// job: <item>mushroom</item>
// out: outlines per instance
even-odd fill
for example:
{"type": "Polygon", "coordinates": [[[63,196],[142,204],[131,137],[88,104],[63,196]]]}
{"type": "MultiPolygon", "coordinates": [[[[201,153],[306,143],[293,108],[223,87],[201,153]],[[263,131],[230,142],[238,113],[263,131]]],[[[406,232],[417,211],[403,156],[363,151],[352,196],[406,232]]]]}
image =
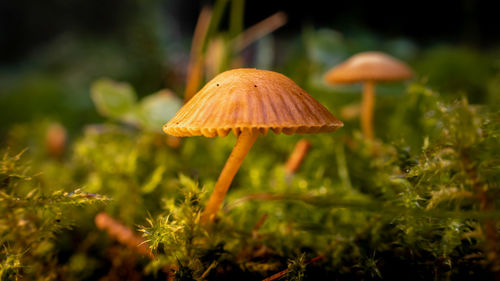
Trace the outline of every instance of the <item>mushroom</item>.
{"type": "Polygon", "coordinates": [[[210,81],[191,99],[176,114],[163,128],[164,132],[171,135],[181,137],[189,136],[224,137],[231,131],[237,136],[237,141],[217,181],[214,189],[201,216],[201,223],[206,224],[212,222],[223,201],[227,191],[244,158],[260,134],[266,135],[269,130],[279,134],[332,132],[343,126],[342,122],[335,118],[328,110],[291,80],[284,75],[271,71],[241,68],[227,71],[218,75],[210,81]]]}
{"type": "Polygon", "coordinates": [[[404,80],[408,79],[412,77],[412,71],[405,63],[393,57],[381,52],[375,52],[363,52],[353,56],[343,63],[330,70],[325,76],[325,80],[331,84],[364,82],[363,94],[361,108],[361,126],[363,134],[370,139],[374,139],[373,124],[373,119],[375,87],[375,82],[384,82],[404,80]]]}

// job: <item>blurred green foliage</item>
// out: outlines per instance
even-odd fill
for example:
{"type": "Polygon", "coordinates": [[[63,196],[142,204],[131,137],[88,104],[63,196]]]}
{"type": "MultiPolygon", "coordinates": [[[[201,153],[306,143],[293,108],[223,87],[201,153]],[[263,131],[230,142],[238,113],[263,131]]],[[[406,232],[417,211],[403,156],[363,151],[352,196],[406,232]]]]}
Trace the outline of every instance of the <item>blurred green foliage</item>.
{"type": "Polygon", "coordinates": [[[455,98],[459,95],[466,95],[472,103],[483,103],[487,102],[488,85],[491,79],[499,70],[500,57],[498,53],[492,52],[489,54],[485,55],[476,50],[462,47],[438,46],[425,51],[419,60],[415,62],[415,70],[423,75],[433,87],[444,95],[455,98]]]}
{"type": "Polygon", "coordinates": [[[182,104],[181,100],[168,90],[163,90],[145,97],[137,104],[137,96],[133,88],[128,83],[118,83],[108,79],[102,79],[93,83],[91,87],[91,96],[99,113],[109,118],[122,121],[151,131],[159,132],[165,120],[171,119],[180,108],[182,104]]]}

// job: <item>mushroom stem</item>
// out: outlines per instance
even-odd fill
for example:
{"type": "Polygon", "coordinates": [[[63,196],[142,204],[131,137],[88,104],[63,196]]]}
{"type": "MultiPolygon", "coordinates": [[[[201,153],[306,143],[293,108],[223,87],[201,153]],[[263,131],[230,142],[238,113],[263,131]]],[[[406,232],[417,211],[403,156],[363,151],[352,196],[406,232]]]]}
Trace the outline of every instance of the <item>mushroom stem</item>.
{"type": "Polygon", "coordinates": [[[361,108],[361,128],[364,136],[370,139],[374,139],[373,122],[373,117],[375,98],[375,81],[365,81],[363,91],[362,101],[361,108]]]}
{"type": "Polygon", "coordinates": [[[233,179],[240,167],[245,157],[258,137],[260,132],[249,129],[250,130],[242,130],[241,134],[239,135],[236,143],[223,169],[220,174],[214,189],[201,216],[201,223],[206,225],[214,221],[215,216],[223,202],[225,196],[230,186],[233,179]]]}

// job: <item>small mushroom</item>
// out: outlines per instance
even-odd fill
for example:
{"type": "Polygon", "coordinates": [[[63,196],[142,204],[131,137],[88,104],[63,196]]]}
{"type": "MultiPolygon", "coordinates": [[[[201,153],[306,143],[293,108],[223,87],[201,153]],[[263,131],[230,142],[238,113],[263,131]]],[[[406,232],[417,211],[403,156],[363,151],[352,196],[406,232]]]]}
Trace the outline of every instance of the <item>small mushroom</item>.
{"type": "Polygon", "coordinates": [[[266,135],[269,130],[279,134],[332,132],[343,126],[342,122],[335,118],[329,111],[286,76],[275,72],[255,69],[235,69],[221,73],[209,82],[187,103],[176,114],[163,128],[164,132],[171,135],[182,137],[189,136],[224,137],[231,131],[238,137],[235,145],[219,177],[201,218],[201,222],[205,224],[212,222],[223,201],[227,191],[244,158],[260,134],[266,135]]]}
{"type": "Polygon", "coordinates": [[[363,94],[361,108],[361,126],[363,134],[370,139],[374,139],[373,124],[373,116],[375,97],[375,82],[384,82],[405,80],[412,77],[412,71],[405,63],[395,58],[381,52],[364,52],[353,56],[343,63],[330,70],[325,76],[325,80],[331,84],[364,82],[363,94]]]}

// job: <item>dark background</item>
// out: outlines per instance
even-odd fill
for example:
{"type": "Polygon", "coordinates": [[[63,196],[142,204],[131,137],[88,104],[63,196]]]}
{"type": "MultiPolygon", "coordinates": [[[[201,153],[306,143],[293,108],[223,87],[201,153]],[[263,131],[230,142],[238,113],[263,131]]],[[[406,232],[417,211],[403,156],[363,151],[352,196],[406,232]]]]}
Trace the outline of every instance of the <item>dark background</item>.
{"type": "MultiPolygon", "coordinates": [[[[176,0],[0,0],[0,140],[14,124],[47,120],[59,121],[73,134],[77,135],[86,124],[104,120],[97,113],[89,94],[93,82],[104,77],[129,83],[140,98],[167,87],[181,98],[184,93],[193,32],[202,7],[222,2],[210,1],[176,0]]],[[[417,81],[423,81],[443,95],[454,99],[465,93],[472,103],[482,103],[496,96],[496,87],[500,54],[500,36],[498,20],[499,1],[475,1],[469,0],[447,1],[313,1],[245,0],[244,25],[246,29],[279,11],[286,12],[288,19],[286,24],[273,32],[272,56],[269,67],[288,76],[301,85],[307,86],[312,81],[311,74],[323,72],[355,53],[368,50],[377,50],[389,53],[407,62],[415,70],[417,81]]],[[[253,44],[241,53],[245,66],[254,66],[258,44],[253,44]]],[[[228,29],[228,22],[232,0],[227,0],[227,5],[216,33],[223,36],[228,29]]]]}
{"type": "MultiPolygon", "coordinates": [[[[289,18],[287,25],[278,31],[278,35],[299,31],[306,24],[318,27],[330,27],[347,33],[361,30],[387,37],[403,37],[412,39],[421,45],[440,43],[464,44],[472,47],[487,48],[498,43],[500,35],[498,14],[499,8],[498,1],[476,1],[472,0],[444,1],[427,0],[419,1],[278,1],[252,0],[246,1],[245,14],[245,25],[249,26],[280,10],[285,11],[289,18]]],[[[5,63],[17,62],[42,44],[51,40],[61,34],[68,33],[92,37],[101,37],[118,36],[130,20],[140,15],[146,9],[160,9],[170,22],[177,22],[176,30],[187,37],[191,36],[200,8],[205,4],[210,4],[214,1],[174,0],[167,1],[101,0],[97,1],[79,0],[66,1],[60,0],[46,0],[42,1],[28,0],[2,0],[0,4],[0,62],[5,63]]]]}

